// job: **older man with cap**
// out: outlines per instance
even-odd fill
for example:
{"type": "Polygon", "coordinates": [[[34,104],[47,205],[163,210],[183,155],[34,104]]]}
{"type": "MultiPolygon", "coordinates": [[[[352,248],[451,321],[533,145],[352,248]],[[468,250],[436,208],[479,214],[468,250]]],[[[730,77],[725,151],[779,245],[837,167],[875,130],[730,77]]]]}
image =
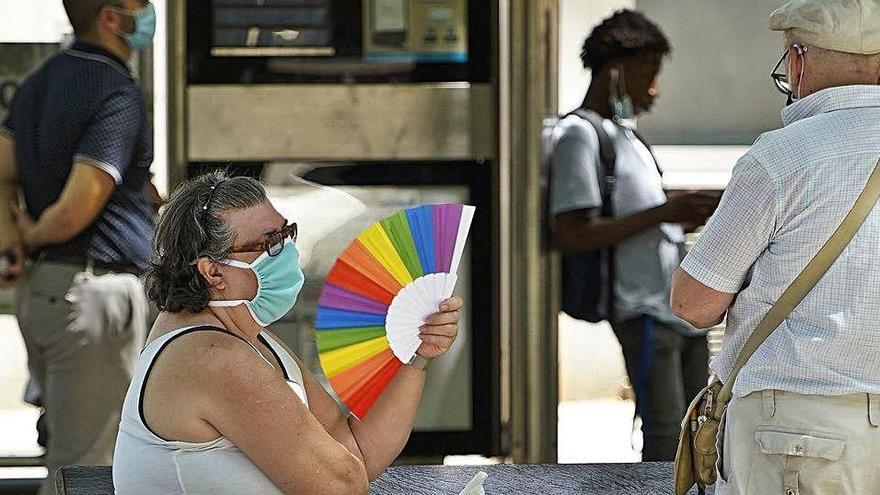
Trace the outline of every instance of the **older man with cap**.
{"type": "MultiPolygon", "coordinates": [[[[789,105],[782,111],[783,128],[762,135],[738,163],[718,209],[673,280],[672,305],[676,314],[699,328],[714,325],[727,316],[728,325],[722,352],[710,365],[722,382],[728,379],[745,342],[780,296],[831,236],[856,201],[880,157],[880,0],[790,0],[770,15],[770,28],[784,33],[785,50],[771,76],[778,89],[789,96],[789,105]]],[[[880,210],[874,208],[849,245],[803,300],[768,337],[744,365],[735,380],[723,435],[718,493],[880,494],[877,457],[880,452],[880,351],[880,210]]]]}

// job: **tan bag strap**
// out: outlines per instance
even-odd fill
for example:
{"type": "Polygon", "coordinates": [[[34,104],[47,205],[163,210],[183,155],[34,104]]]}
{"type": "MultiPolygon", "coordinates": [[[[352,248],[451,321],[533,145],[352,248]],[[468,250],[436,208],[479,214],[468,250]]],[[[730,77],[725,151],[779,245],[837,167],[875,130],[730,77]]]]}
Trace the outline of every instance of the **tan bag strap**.
{"type": "MultiPolygon", "coordinates": [[[[768,312],[747,340],[717,398],[720,404],[726,404],[730,397],[734,383],[741,369],[757,349],[799,304],[825,274],[848,245],[872,210],[880,197],[880,161],[878,161],[864,188],[850,211],[839,226],[820,250],[811,260],[768,312]]],[[[723,408],[714,409],[719,415],[723,412],[723,408]]]]}

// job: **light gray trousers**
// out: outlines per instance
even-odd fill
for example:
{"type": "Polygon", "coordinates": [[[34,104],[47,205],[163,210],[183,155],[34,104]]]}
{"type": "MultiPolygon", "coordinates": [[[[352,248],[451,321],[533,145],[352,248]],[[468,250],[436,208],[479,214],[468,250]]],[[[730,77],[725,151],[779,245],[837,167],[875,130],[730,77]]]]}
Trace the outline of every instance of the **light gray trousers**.
{"type": "MultiPolygon", "coordinates": [[[[141,309],[132,314],[137,318],[126,318],[125,328],[112,328],[100,315],[89,315],[93,322],[84,326],[83,317],[76,321],[72,304],[64,298],[81,267],[62,263],[37,262],[28,269],[16,289],[16,315],[26,347],[30,373],[40,388],[45,409],[48,438],[46,461],[49,475],[39,494],[54,494],[54,474],[58,467],[74,464],[111,465],[122,402],[147,331],[147,316],[141,309]]],[[[127,304],[146,305],[145,297],[141,286],[139,298],[128,290],[102,294],[102,303],[114,308],[125,308],[127,304]]]]}

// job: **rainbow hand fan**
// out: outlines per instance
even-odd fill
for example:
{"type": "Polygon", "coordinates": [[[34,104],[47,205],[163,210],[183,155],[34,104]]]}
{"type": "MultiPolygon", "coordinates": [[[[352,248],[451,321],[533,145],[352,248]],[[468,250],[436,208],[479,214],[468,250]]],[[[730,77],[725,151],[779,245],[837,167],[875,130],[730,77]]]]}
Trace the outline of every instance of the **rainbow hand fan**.
{"type": "Polygon", "coordinates": [[[419,329],[426,317],[437,312],[441,302],[452,295],[457,279],[456,275],[475,210],[473,206],[445,204],[422,206],[400,211],[366,229],[342,253],[328,274],[318,304],[316,324],[320,362],[335,391],[356,417],[363,417],[403,364],[412,362],[420,345],[419,329]]]}

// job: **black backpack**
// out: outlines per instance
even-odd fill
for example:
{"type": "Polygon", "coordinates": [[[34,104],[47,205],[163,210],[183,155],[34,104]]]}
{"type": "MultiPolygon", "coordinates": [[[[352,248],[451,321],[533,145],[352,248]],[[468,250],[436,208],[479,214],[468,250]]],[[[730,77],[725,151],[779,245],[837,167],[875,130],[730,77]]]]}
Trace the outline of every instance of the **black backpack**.
{"type": "MultiPolygon", "coordinates": [[[[614,319],[614,248],[610,247],[577,254],[562,254],[562,293],[561,310],[573,318],[593,323],[614,319]]],[[[575,115],[583,119],[591,125],[597,133],[599,144],[600,170],[600,189],[602,196],[601,218],[612,218],[614,213],[612,198],[616,183],[616,153],[612,142],[603,126],[604,119],[596,113],[581,108],[563,116],[575,115]]],[[[548,207],[544,210],[549,213],[549,202],[552,167],[550,162],[552,150],[546,149],[544,164],[545,201],[548,207]]],[[[651,151],[650,147],[640,135],[633,131],[635,136],[651,151]]],[[[549,143],[549,138],[545,137],[544,142],[549,143]]]]}

